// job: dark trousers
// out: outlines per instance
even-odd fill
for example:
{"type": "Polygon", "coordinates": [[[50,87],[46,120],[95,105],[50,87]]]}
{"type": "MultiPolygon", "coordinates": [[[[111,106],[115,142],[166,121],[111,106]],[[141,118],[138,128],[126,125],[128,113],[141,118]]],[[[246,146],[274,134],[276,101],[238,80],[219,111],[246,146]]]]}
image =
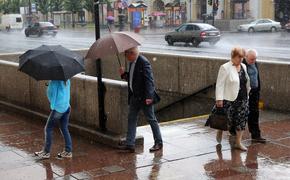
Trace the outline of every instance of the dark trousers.
{"type": "Polygon", "coordinates": [[[126,144],[130,146],[135,146],[135,141],[136,131],[138,116],[139,112],[142,110],[147,119],[147,120],[150,125],[151,129],[153,133],[153,137],[155,142],[155,144],[163,144],[160,130],[159,125],[154,112],[154,106],[152,105],[146,105],[142,102],[141,102],[133,96],[130,99],[129,109],[128,120],[128,129],[127,133],[126,144]]]}
{"type": "Polygon", "coordinates": [[[249,108],[248,123],[248,127],[251,134],[252,138],[258,138],[262,135],[260,135],[259,120],[259,103],[260,93],[258,89],[251,89],[249,96],[249,108]]]}

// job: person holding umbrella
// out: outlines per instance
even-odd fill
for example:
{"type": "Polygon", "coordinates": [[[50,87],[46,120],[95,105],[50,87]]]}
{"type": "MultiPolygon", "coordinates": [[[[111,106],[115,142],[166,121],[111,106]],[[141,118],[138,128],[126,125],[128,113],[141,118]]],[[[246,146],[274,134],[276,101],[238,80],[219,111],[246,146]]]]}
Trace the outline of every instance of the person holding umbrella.
{"type": "Polygon", "coordinates": [[[65,151],[58,153],[57,157],[61,158],[65,157],[70,158],[72,157],[72,142],[68,127],[69,118],[70,114],[70,80],[65,81],[57,80],[52,80],[48,82],[47,92],[47,96],[50,103],[50,107],[51,111],[46,124],[45,129],[45,141],[43,150],[39,151],[40,152],[35,152],[35,155],[41,158],[46,159],[50,157],[50,151],[52,143],[52,134],[54,126],[59,122],[61,132],[64,138],[65,142],[65,151]]]}
{"type": "Polygon", "coordinates": [[[61,46],[49,46],[43,45],[33,50],[29,50],[19,57],[19,70],[27,74],[37,80],[49,80],[47,91],[47,95],[50,105],[50,109],[51,111],[46,123],[44,130],[45,137],[45,141],[44,146],[42,150],[34,153],[37,156],[42,159],[46,159],[50,158],[50,152],[52,144],[52,137],[53,129],[58,123],[65,142],[65,149],[57,155],[60,158],[72,158],[72,142],[70,134],[68,127],[71,108],[70,107],[70,78],[76,74],[84,71],[84,66],[83,57],[78,54],[71,51],[61,46]]]}
{"type": "Polygon", "coordinates": [[[159,125],[154,112],[154,104],[160,101],[160,99],[155,90],[153,75],[151,66],[149,61],[143,56],[139,55],[139,51],[137,47],[133,47],[125,51],[125,55],[130,64],[129,72],[125,72],[124,67],[121,67],[119,72],[122,78],[128,81],[129,103],[128,126],[127,135],[125,144],[120,146],[120,149],[125,150],[131,152],[135,152],[135,141],[138,113],[142,110],[147,119],[153,133],[153,137],[155,142],[152,148],[149,149],[150,152],[161,150],[163,147],[163,143],[160,130],[159,125]]]}
{"type": "Polygon", "coordinates": [[[129,103],[128,127],[127,131],[127,135],[125,144],[120,145],[120,149],[131,152],[135,152],[135,142],[136,130],[138,114],[142,109],[151,127],[153,133],[154,141],[155,141],[154,146],[150,148],[150,152],[161,150],[163,147],[163,143],[160,130],[159,125],[154,112],[154,104],[160,101],[160,99],[155,90],[153,75],[151,65],[149,61],[143,55],[139,55],[139,51],[137,47],[140,45],[143,40],[141,36],[135,33],[131,32],[115,32],[105,35],[93,43],[90,48],[86,56],[86,59],[98,59],[103,58],[109,55],[115,54],[117,58],[120,68],[120,74],[122,78],[128,81],[129,103]],[[120,53],[124,53],[127,60],[130,64],[129,72],[125,72],[125,70],[121,63],[119,56],[120,53]]]}

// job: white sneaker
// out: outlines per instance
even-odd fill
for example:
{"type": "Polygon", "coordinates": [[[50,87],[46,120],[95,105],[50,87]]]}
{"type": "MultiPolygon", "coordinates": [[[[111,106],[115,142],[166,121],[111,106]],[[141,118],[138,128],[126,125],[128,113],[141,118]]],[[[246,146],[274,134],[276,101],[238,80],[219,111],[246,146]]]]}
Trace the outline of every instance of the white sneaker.
{"type": "Polygon", "coordinates": [[[34,156],[37,156],[42,159],[49,159],[50,157],[50,153],[48,153],[43,150],[41,151],[33,153],[36,155],[34,156]]]}
{"type": "Polygon", "coordinates": [[[68,152],[64,151],[60,153],[58,153],[57,157],[60,158],[72,158],[72,152],[68,152]]]}

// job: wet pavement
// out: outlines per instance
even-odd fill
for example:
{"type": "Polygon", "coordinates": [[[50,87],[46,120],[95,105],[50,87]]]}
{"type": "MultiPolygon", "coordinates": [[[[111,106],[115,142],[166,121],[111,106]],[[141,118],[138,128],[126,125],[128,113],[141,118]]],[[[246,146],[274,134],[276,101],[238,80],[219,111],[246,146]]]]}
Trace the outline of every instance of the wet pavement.
{"type": "Polygon", "coordinates": [[[261,127],[263,134],[269,141],[265,144],[251,143],[248,132],[244,137],[244,142],[248,148],[248,152],[242,152],[238,150],[232,150],[229,144],[228,135],[225,135],[221,146],[217,145],[215,138],[215,131],[204,127],[205,118],[201,117],[161,124],[164,141],[164,147],[163,151],[153,153],[149,153],[148,149],[152,146],[153,142],[151,131],[148,126],[138,128],[138,134],[144,135],[144,146],[137,147],[137,152],[128,154],[104,145],[91,143],[86,140],[73,135],[73,159],[60,159],[56,158],[56,154],[63,149],[63,141],[57,129],[54,132],[54,142],[49,160],[41,160],[34,156],[33,152],[41,149],[43,141],[43,132],[44,122],[42,122],[7,111],[0,107],[0,179],[26,179],[30,180],[39,179],[114,179],[122,180],[139,179],[158,179],[165,180],[172,179],[176,180],[201,179],[290,179],[290,114],[285,114],[269,112],[262,112],[262,120],[261,127]]]}

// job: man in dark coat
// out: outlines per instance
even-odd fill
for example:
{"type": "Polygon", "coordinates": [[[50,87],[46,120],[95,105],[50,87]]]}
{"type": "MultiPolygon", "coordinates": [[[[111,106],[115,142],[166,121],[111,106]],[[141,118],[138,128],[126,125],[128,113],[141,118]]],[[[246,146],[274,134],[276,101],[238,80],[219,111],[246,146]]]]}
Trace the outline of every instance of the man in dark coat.
{"type": "Polygon", "coordinates": [[[252,49],[247,51],[246,56],[246,57],[243,61],[244,64],[246,64],[248,73],[250,78],[251,90],[249,94],[249,107],[248,126],[249,130],[251,134],[252,140],[256,142],[265,143],[266,141],[267,140],[261,137],[261,132],[259,126],[259,107],[260,91],[261,89],[259,71],[258,66],[256,61],[257,57],[257,53],[256,50],[252,49]]]}
{"type": "Polygon", "coordinates": [[[128,81],[128,95],[129,103],[128,126],[126,141],[126,144],[120,147],[121,149],[126,150],[130,152],[135,152],[135,141],[137,121],[138,115],[141,109],[143,111],[152,130],[155,143],[154,142],[154,147],[150,148],[150,152],[159,150],[163,148],[163,143],[160,130],[159,125],[154,112],[154,104],[158,102],[160,99],[155,90],[153,75],[151,65],[149,61],[143,56],[139,55],[139,51],[137,47],[135,47],[125,51],[126,58],[130,63],[129,72],[125,72],[123,67],[120,68],[120,74],[122,78],[128,81]]]}

